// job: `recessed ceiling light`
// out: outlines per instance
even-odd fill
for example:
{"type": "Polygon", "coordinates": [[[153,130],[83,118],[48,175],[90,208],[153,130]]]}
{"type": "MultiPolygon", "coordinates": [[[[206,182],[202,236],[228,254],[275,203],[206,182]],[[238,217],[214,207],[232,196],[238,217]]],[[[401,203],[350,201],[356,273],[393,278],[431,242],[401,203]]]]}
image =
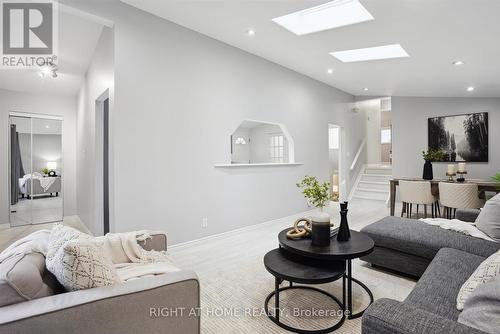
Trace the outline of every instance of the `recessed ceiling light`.
{"type": "Polygon", "coordinates": [[[327,70],[328,75],[329,74],[332,74],[333,72],[333,68],[332,70],[331,68],[327,70]]]}
{"type": "Polygon", "coordinates": [[[334,52],[329,53],[339,60],[343,62],[354,62],[376,60],[409,57],[406,51],[398,44],[394,44],[382,46],[342,51],[334,52]]]}
{"type": "Polygon", "coordinates": [[[475,89],[476,88],[472,86],[468,86],[470,87],[467,87],[467,91],[469,92],[473,92],[475,89]]]}
{"type": "Polygon", "coordinates": [[[247,35],[252,36],[256,35],[255,34],[255,30],[251,29],[250,28],[247,32],[247,35]]]}
{"type": "Polygon", "coordinates": [[[374,18],[363,6],[358,0],[334,0],[318,6],[313,7],[272,19],[276,23],[297,35],[302,35],[354,24],[374,20],[374,18]]]}
{"type": "Polygon", "coordinates": [[[452,63],[452,64],[456,66],[460,66],[465,64],[463,61],[459,60],[455,61],[452,63]]]}
{"type": "Polygon", "coordinates": [[[364,91],[368,91],[369,89],[365,87],[366,88],[363,88],[364,91]]]}
{"type": "Polygon", "coordinates": [[[49,127],[49,125],[46,125],[45,128],[48,129],[49,127]]]}

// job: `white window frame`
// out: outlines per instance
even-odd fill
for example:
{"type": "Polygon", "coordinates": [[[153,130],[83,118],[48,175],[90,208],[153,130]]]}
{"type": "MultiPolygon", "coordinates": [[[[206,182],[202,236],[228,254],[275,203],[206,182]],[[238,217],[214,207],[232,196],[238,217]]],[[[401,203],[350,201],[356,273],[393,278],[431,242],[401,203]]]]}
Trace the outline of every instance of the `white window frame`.
{"type": "Polygon", "coordinates": [[[272,162],[275,163],[283,163],[284,161],[284,135],[282,134],[270,134],[269,138],[270,150],[270,157],[272,162]]]}
{"type": "Polygon", "coordinates": [[[392,144],[392,128],[390,127],[382,127],[380,133],[380,143],[383,144],[392,144]],[[384,130],[388,130],[390,135],[389,141],[383,141],[383,134],[384,130]]]}

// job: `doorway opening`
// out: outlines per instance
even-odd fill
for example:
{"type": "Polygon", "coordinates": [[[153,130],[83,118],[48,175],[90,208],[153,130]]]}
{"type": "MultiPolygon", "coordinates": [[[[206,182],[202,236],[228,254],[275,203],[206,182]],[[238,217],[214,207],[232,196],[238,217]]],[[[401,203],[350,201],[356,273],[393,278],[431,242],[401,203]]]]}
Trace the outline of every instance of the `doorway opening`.
{"type": "Polygon", "coordinates": [[[96,200],[95,206],[96,210],[96,222],[102,222],[102,228],[103,234],[110,233],[110,217],[109,194],[109,90],[107,90],[95,101],[95,124],[96,128],[95,135],[96,169],[95,188],[96,192],[95,196],[96,200]]]}
{"type": "Polygon", "coordinates": [[[382,164],[387,165],[392,165],[392,126],[391,97],[387,97],[380,100],[380,108],[381,112],[380,121],[381,161],[382,164]]]}
{"type": "Polygon", "coordinates": [[[329,124],[328,130],[329,150],[329,176],[331,200],[335,202],[339,202],[343,198],[345,194],[345,183],[343,169],[342,153],[343,139],[342,141],[343,128],[337,125],[329,124]]]}

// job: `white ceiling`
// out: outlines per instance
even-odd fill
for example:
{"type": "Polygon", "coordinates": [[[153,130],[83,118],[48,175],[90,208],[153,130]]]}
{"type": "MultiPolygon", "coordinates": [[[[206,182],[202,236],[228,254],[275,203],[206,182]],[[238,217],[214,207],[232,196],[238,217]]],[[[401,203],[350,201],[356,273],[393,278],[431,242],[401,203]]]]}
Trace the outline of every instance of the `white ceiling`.
{"type": "Polygon", "coordinates": [[[297,36],[272,22],[272,18],[327,2],[327,0],[221,0],[217,1],[203,0],[192,1],[122,0],[124,2],[284,66],[355,95],[386,96],[435,96],[500,97],[500,44],[497,39],[500,32],[500,0],[360,0],[366,9],[375,17],[374,21],[344,27],[303,36],[297,36]],[[410,58],[353,63],[342,63],[328,54],[328,52],[377,46],[400,43],[409,54],[410,58]],[[465,61],[465,66],[453,67],[452,62],[457,59],[465,61]],[[255,29],[256,35],[251,37],[246,34],[247,29],[255,29]],[[469,86],[475,86],[475,92],[469,93],[465,90],[469,86]],[[327,68],[335,69],[332,75],[327,74],[327,68]]]}
{"type": "Polygon", "coordinates": [[[17,91],[28,92],[38,94],[51,94],[73,96],[77,94],[83,81],[84,76],[89,65],[102,30],[103,25],[62,11],[59,11],[59,45],[58,78],[53,78],[49,76],[42,78],[39,77],[37,69],[28,70],[24,69],[20,70],[16,69],[0,69],[0,88],[17,91]]]}

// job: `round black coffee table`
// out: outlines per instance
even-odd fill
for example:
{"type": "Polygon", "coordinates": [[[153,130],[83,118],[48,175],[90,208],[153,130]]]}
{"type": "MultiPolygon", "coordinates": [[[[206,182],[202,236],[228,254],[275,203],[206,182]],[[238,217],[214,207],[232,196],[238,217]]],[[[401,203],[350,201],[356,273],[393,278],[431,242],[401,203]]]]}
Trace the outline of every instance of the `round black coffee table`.
{"type": "Polygon", "coordinates": [[[275,290],[266,297],[264,305],[266,313],[271,320],[279,326],[289,331],[306,334],[319,334],[332,332],[341,326],[345,319],[344,311],[339,321],[332,326],[324,329],[316,330],[309,330],[291,327],[280,321],[280,292],[287,290],[294,289],[313,290],[329,297],[339,306],[341,311],[345,310],[344,301],[341,301],[333,295],[323,290],[313,287],[301,285],[295,287],[292,283],[311,284],[320,284],[332,282],[344,277],[345,271],[345,261],[340,260],[328,262],[298,255],[287,251],[282,248],[278,248],[270,251],[264,256],[264,263],[265,267],[275,278],[275,290]],[[274,316],[269,310],[269,301],[274,295],[275,301],[274,316]],[[285,280],[289,281],[291,285],[280,288],[279,284],[285,280]]]}
{"type": "Polygon", "coordinates": [[[340,260],[344,260],[346,263],[347,270],[343,277],[343,293],[344,301],[346,300],[345,296],[347,291],[346,311],[349,319],[354,319],[362,316],[366,308],[358,313],[353,314],[352,305],[352,282],[356,283],[366,291],[370,298],[370,304],[373,303],[373,295],[369,288],[360,281],[352,277],[352,259],[358,258],[370,254],[374,248],[374,241],[367,235],[350,229],[351,237],[348,241],[341,242],[337,241],[336,237],[332,237],[330,245],[323,247],[313,246],[310,238],[306,238],[297,240],[292,240],[287,238],[286,233],[291,229],[286,229],[279,233],[278,237],[280,246],[289,252],[302,256],[324,261],[336,263],[340,260]],[[347,281],[347,290],[346,287],[346,279],[347,281]]]}

